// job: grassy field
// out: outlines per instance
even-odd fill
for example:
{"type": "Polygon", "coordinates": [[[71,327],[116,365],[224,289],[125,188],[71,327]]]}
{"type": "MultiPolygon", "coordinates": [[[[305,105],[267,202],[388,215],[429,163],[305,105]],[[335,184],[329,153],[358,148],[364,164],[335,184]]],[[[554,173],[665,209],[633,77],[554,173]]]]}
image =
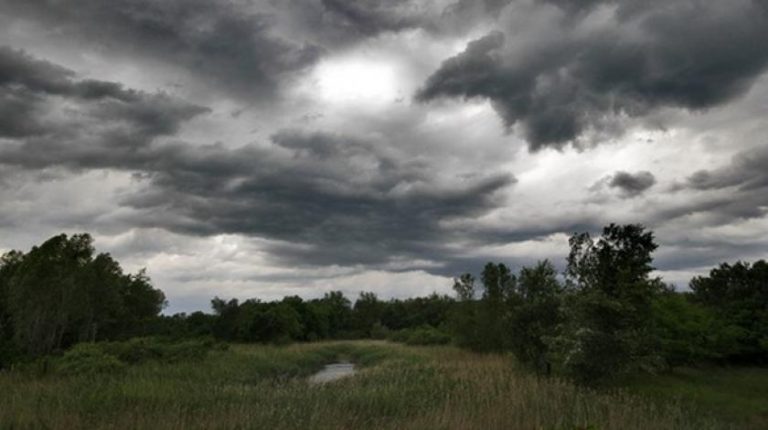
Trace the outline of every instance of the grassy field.
{"type": "MultiPolygon", "coordinates": [[[[451,347],[412,347],[382,342],[361,341],[306,344],[279,347],[236,345],[225,351],[214,351],[202,360],[169,364],[147,362],[113,373],[71,376],[14,372],[0,374],[0,429],[40,428],[45,429],[219,429],[558,429],[696,429],[743,428],[744,421],[729,426],[731,415],[701,413],[713,403],[723,401],[716,394],[730,383],[724,373],[710,393],[696,398],[700,407],[685,400],[669,400],[686,393],[680,381],[658,377],[668,385],[633,383],[633,390],[641,394],[590,391],[556,379],[541,379],[516,370],[509,356],[478,355],[451,347]],[[350,359],[363,369],[356,376],[320,386],[308,384],[306,377],[336,359],[350,359]]],[[[746,372],[738,384],[747,387],[753,378],[746,372]]],[[[756,398],[753,411],[758,416],[763,407],[756,398]]],[[[688,383],[693,387],[701,375],[693,375],[688,383]]],[[[766,394],[765,384],[754,391],[766,394]]],[[[764,369],[759,377],[767,378],[764,369]]]]}
{"type": "Polygon", "coordinates": [[[620,382],[634,392],[653,399],[688,399],[697,410],[714,416],[725,422],[733,423],[737,428],[754,429],[768,429],[768,368],[725,368],[713,367],[696,369],[685,368],[661,375],[636,377],[620,382]]]}

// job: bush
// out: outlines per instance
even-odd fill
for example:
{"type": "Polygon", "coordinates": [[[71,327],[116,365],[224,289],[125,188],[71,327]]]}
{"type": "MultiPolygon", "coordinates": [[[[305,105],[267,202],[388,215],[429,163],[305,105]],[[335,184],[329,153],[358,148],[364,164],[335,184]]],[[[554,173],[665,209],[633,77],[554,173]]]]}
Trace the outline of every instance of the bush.
{"type": "Polygon", "coordinates": [[[116,357],[127,364],[136,364],[152,360],[164,362],[176,362],[188,360],[195,360],[204,358],[213,347],[219,345],[211,339],[201,339],[172,342],[158,338],[147,337],[131,339],[123,342],[109,342],[99,344],[105,352],[116,357]]]}
{"type": "Polygon", "coordinates": [[[201,339],[178,342],[171,342],[157,338],[136,338],[121,342],[80,343],[55,360],[54,368],[60,374],[90,374],[114,372],[122,370],[128,365],[138,364],[149,361],[154,361],[166,363],[174,363],[182,361],[197,360],[204,358],[211,349],[225,350],[228,345],[218,343],[210,339],[201,339]]]}
{"type": "Polygon", "coordinates": [[[58,373],[69,375],[82,374],[89,374],[112,373],[119,372],[125,369],[126,365],[116,357],[105,352],[99,345],[90,343],[77,344],[56,361],[55,368],[58,373]]]}
{"type": "Polygon", "coordinates": [[[431,326],[423,326],[415,328],[399,330],[391,333],[389,339],[396,342],[400,342],[409,345],[442,345],[450,343],[452,339],[451,336],[431,326]]]}
{"type": "Polygon", "coordinates": [[[370,337],[373,339],[388,339],[391,333],[389,329],[384,325],[379,322],[377,322],[372,325],[370,337]]]}

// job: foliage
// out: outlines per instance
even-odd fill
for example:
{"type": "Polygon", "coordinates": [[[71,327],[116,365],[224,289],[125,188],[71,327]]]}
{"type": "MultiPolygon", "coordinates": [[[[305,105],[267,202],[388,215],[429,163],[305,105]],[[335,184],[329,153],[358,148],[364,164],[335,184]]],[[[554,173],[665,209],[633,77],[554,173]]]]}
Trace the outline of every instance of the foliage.
{"type": "Polygon", "coordinates": [[[119,372],[125,370],[128,365],[137,365],[148,362],[167,363],[174,363],[203,360],[211,350],[226,350],[226,345],[216,343],[211,339],[196,339],[181,341],[170,341],[158,338],[148,338],[134,338],[127,341],[115,342],[80,343],[68,350],[61,356],[54,359],[54,369],[61,374],[98,374],[119,372]]]}
{"type": "Polygon", "coordinates": [[[739,332],[736,345],[726,353],[731,359],[742,362],[761,363],[768,363],[768,262],[761,260],[751,265],[742,261],[732,265],[725,263],[711,270],[709,276],[694,277],[690,285],[694,293],[693,298],[711,310],[728,325],[739,332]]]}
{"type": "Polygon", "coordinates": [[[651,254],[657,247],[652,234],[639,225],[619,226],[612,224],[604,228],[602,236],[596,242],[586,233],[573,235],[570,240],[571,250],[566,271],[565,323],[557,340],[559,363],[563,370],[578,380],[591,383],[642,367],[655,368],[659,357],[655,354],[651,322],[653,299],[663,290],[660,281],[650,277],[652,259],[651,254]]]}
{"type": "Polygon", "coordinates": [[[84,234],[69,236],[61,234],[50,239],[26,253],[11,251],[0,258],[0,352],[1,356],[12,350],[31,357],[43,355],[59,349],[66,348],[78,342],[126,338],[139,334],[146,328],[145,323],[156,317],[166,302],[162,291],[153,288],[144,271],[135,275],[124,274],[119,264],[107,254],[94,255],[91,236],[84,234]]]}
{"type": "Polygon", "coordinates": [[[450,347],[411,347],[385,342],[314,342],[284,346],[256,345],[237,345],[226,351],[211,353],[204,360],[174,363],[145,362],[113,374],[59,376],[55,378],[7,372],[0,375],[0,428],[113,429],[154,429],[159,428],[208,429],[212,428],[319,429],[426,429],[566,429],[587,428],[610,429],[711,430],[735,427],[675,399],[673,393],[658,401],[624,393],[589,390],[556,378],[540,378],[515,369],[506,355],[478,354],[450,347]],[[330,384],[310,385],[305,378],[327,363],[346,358],[365,369],[356,375],[330,384]]]}
{"type": "Polygon", "coordinates": [[[425,297],[383,300],[370,292],[362,292],[354,302],[337,290],[309,301],[293,295],[277,301],[212,299],[212,313],[158,315],[166,302],[162,291],[155,289],[144,271],[129,275],[107,254],[95,254],[90,235],[55,236],[27,253],[12,251],[0,257],[0,369],[43,356],[59,355],[68,348],[82,344],[56,360],[69,363],[64,368],[93,373],[109,368],[112,358],[131,365],[147,362],[178,362],[204,358],[216,340],[281,344],[297,341],[360,338],[390,339],[414,345],[437,345],[453,341],[460,346],[483,352],[511,352],[523,364],[545,374],[553,370],[590,384],[640,369],[647,371],[708,363],[768,363],[768,262],[723,264],[691,282],[692,294],[677,293],[652,276],[652,253],[657,247],[652,233],[637,225],[608,225],[596,240],[586,233],[573,234],[563,279],[548,260],[523,268],[516,274],[503,263],[487,263],[483,269],[478,286],[470,273],[454,279],[456,298],[435,294],[425,297]]]}
{"type": "Polygon", "coordinates": [[[57,360],[56,367],[56,372],[66,375],[93,374],[113,374],[125,370],[126,364],[115,356],[105,352],[103,348],[96,344],[90,343],[81,343],[68,350],[62,357],[57,360]]]}
{"type": "Polygon", "coordinates": [[[449,344],[452,339],[450,335],[440,330],[430,326],[426,325],[424,326],[401,330],[390,333],[389,338],[391,340],[404,343],[408,345],[442,345],[449,344]]]}
{"type": "Polygon", "coordinates": [[[115,357],[126,364],[137,364],[152,360],[172,363],[180,361],[202,359],[212,348],[221,348],[222,346],[211,339],[192,339],[181,341],[170,341],[158,338],[145,337],[143,338],[135,338],[120,342],[104,342],[93,344],[106,353],[115,357]]]}
{"type": "Polygon", "coordinates": [[[476,299],[476,293],[475,279],[470,273],[466,273],[454,279],[454,283],[453,288],[457,296],[458,304],[450,315],[449,325],[456,338],[458,345],[476,350],[480,349],[479,322],[479,307],[476,299]]]}
{"type": "Polygon", "coordinates": [[[515,289],[511,299],[512,305],[512,311],[510,317],[510,343],[511,349],[519,361],[535,368],[540,372],[549,373],[551,366],[551,357],[550,344],[557,333],[557,328],[563,321],[562,308],[562,300],[563,288],[557,278],[556,270],[550,262],[546,260],[531,268],[525,267],[521,269],[515,289]]]}
{"type": "Polygon", "coordinates": [[[729,351],[737,350],[741,331],[738,327],[726,323],[712,310],[692,300],[691,295],[666,291],[654,300],[652,313],[653,317],[654,335],[657,341],[657,347],[669,367],[673,367],[721,360],[728,355],[729,351]]]}
{"type": "Polygon", "coordinates": [[[508,345],[507,327],[506,326],[509,300],[515,288],[516,279],[508,267],[503,264],[487,263],[481,275],[483,289],[479,316],[478,321],[480,325],[478,332],[478,349],[484,351],[500,351],[505,349],[508,345]]]}

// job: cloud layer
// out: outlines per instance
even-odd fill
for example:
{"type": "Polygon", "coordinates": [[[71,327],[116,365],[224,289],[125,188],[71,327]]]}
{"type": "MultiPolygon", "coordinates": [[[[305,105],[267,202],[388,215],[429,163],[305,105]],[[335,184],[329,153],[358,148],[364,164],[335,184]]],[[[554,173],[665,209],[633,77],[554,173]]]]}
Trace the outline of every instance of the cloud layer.
{"type": "Polygon", "coordinates": [[[477,271],[489,260],[506,262],[515,268],[546,258],[562,265],[572,232],[597,231],[606,223],[644,223],[654,230],[661,245],[656,264],[665,279],[680,286],[722,260],[766,258],[768,121],[768,8],[764,1],[496,0],[253,0],[115,0],[9,0],[0,2],[0,246],[0,251],[31,246],[58,232],[93,232],[99,249],[111,252],[132,271],[145,266],[171,299],[171,311],[204,309],[212,295],[273,298],[287,293],[315,297],[336,287],[354,293],[371,288],[386,297],[450,291],[450,277],[464,271],[477,271]]]}
{"type": "Polygon", "coordinates": [[[761,3],[750,0],[738,0],[726,3],[690,0],[666,4],[628,1],[583,3],[552,1],[561,9],[534,8],[528,11],[527,23],[513,16],[498,30],[468,44],[464,52],[447,60],[429,78],[417,95],[418,100],[428,101],[443,97],[482,98],[490,99],[508,127],[519,124],[531,150],[548,146],[559,147],[578,140],[588,131],[605,132],[620,117],[642,117],[662,108],[678,108],[700,110],[724,104],[745,93],[768,64],[768,44],[754,42],[768,39],[768,13],[761,3]],[[519,26],[531,28],[532,36],[522,33],[519,26]]]}

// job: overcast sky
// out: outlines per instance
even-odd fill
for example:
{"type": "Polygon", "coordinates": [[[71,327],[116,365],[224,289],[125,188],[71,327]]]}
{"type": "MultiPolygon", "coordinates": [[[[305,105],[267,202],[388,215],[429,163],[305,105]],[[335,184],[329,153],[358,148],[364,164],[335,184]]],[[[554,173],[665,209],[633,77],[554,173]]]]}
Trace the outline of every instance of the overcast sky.
{"type": "Polygon", "coordinates": [[[642,223],[655,231],[660,246],[654,263],[662,277],[681,288],[719,262],[768,258],[768,0],[252,0],[0,0],[0,252],[27,248],[59,233],[90,232],[99,251],[110,252],[131,272],[143,267],[169,298],[168,312],[207,310],[212,296],[269,299],[295,294],[311,299],[336,288],[354,296],[363,289],[387,298],[451,292],[451,277],[465,271],[477,272],[486,260],[505,262],[515,268],[547,258],[562,268],[571,232],[597,231],[607,223],[642,223]]]}

